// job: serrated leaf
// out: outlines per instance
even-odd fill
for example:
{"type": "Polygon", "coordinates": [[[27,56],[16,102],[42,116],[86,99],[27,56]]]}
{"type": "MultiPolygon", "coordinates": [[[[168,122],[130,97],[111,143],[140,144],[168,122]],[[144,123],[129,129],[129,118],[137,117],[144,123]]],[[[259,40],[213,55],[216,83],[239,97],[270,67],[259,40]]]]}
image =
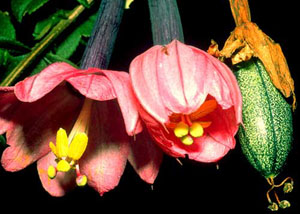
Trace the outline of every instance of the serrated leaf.
{"type": "Polygon", "coordinates": [[[67,59],[68,58],[74,53],[79,44],[82,37],[82,36],[87,37],[89,37],[93,28],[94,23],[96,19],[96,15],[98,14],[94,13],[96,14],[91,15],[87,20],[72,31],[69,35],[69,36],[64,39],[59,45],[56,50],[56,54],[62,57],[67,59]]]}
{"type": "Polygon", "coordinates": [[[22,53],[30,51],[30,48],[22,43],[16,40],[12,40],[8,38],[0,36],[0,48],[5,49],[6,49],[10,52],[15,53],[22,53]]]}
{"type": "Polygon", "coordinates": [[[43,20],[38,22],[35,27],[33,34],[35,40],[38,40],[45,36],[53,26],[54,26],[62,19],[66,18],[66,15],[67,11],[65,10],[60,10],[52,14],[47,18],[43,20]]]}
{"type": "Polygon", "coordinates": [[[9,17],[8,13],[0,11],[0,37],[8,38],[12,40],[14,40],[16,38],[16,34],[15,29],[12,23],[11,24],[10,15],[9,17]]]}
{"type": "Polygon", "coordinates": [[[50,0],[11,0],[11,5],[12,11],[18,22],[21,22],[23,17],[28,13],[30,15],[41,7],[50,0]]]}
{"type": "Polygon", "coordinates": [[[88,8],[90,8],[91,5],[90,5],[88,0],[77,0],[79,3],[88,8]]]}

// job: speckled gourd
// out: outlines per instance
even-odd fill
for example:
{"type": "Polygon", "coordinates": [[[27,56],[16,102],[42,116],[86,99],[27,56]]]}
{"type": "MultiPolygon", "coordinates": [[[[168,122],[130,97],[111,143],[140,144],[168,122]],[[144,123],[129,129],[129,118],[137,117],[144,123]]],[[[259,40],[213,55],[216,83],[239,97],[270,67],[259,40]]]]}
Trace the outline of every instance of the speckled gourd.
{"type": "Polygon", "coordinates": [[[292,136],[292,118],[291,109],[289,105],[277,89],[273,85],[268,74],[259,59],[254,58],[246,62],[241,63],[233,69],[240,87],[243,100],[243,108],[242,112],[243,118],[243,126],[240,126],[238,135],[242,150],[244,154],[253,167],[261,173],[265,178],[273,178],[277,176],[285,162],[291,148],[292,136]]]}

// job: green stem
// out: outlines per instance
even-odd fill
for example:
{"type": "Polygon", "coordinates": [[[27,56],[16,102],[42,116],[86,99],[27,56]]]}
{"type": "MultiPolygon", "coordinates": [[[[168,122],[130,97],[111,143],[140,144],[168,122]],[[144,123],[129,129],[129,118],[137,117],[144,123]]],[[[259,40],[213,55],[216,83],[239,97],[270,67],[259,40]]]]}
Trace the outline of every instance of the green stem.
{"type": "Polygon", "coordinates": [[[176,39],[184,43],[184,38],[180,16],[176,0],[148,0],[148,3],[150,12],[150,16],[152,28],[153,43],[156,44],[165,45],[169,43],[173,40],[176,39]]]}
{"type": "MultiPolygon", "coordinates": [[[[24,69],[31,64],[33,60],[45,50],[53,40],[65,30],[70,24],[74,22],[79,15],[86,9],[83,5],[79,5],[73,9],[67,18],[60,21],[50,32],[42,41],[35,45],[30,53],[17,65],[1,83],[0,85],[3,86],[8,86],[12,84],[19,76],[24,69]]],[[[89,0],[88,3],[92,4],[94,0],[89,0]]]]}

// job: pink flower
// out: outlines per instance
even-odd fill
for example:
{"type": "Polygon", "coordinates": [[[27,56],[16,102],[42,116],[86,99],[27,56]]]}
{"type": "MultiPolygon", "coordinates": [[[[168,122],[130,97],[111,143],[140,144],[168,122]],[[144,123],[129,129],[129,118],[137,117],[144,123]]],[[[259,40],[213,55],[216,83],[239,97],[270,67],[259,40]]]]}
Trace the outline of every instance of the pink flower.
{"type": "Polygon", "coordinates": [[[191,46],[188,46],[175,40],[165,46],[158,45],[151,48],[144,53],[136,57],[132,62],[130,66],[130,75],[134,93],[139,103],[139,113],[146,125],[150,134],[161,148],[168,154],[175,157],[184,157],[186,154],[191,159],[202,162],[215,162],[227,154],[229,150],[235,148],[235,141],[234,137],[242,120],[241,115],[242,102],[241,96],[237,82],[231,70],[221,62],[203,51],[191,46]]]}
{"type": "Polygon", "coordinates": [[[39,175],[44,188],[53,196],[61,196],[76,184],[81,185],[87,183],[98,191],[101,195],[112,189],[117,185],[124,170],[128,159],[142,179],[149,183],[153,183],[157,175],[162,157],[160,150],[150,141],[138,142],[139,138],[135,142],[128,136],[140,131],[141,127],[135,102],[130,83],[129,75],[127,73],[93,68],[82,70],[77,69],[65,63],[54,63],[35,76],[30,77],[18,83],[13,87],[0,87],[0,134],[6,133],[8,148],[3,152],[1,163],[6,171],[18,171],[36,161],[39,175]],[[145,157],[134,155],[137,153],[143,153],[145,157]]]}

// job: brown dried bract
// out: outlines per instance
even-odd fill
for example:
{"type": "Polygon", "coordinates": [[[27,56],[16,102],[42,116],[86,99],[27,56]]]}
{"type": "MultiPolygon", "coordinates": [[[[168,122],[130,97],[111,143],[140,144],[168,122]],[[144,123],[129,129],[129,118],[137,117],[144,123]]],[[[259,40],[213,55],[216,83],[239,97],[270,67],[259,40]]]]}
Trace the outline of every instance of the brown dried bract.
{"type": "Polygon", "coordinates": [[[230,0],[230,4],[232,12],[236,25],[236,27],[227,40],[222,50],[218,52],[216,43],[212,44],[209,50],[214,55],[221,59],[230,58],[233,64],[236,64],[240,62],[249,60],[252,56],[259,58],[264,65],[275,87],[279,89],[285,97],[293,96],[293,109],[295,109],[296,103],[296,99],[294,91],[294,82],[290,74],[287,62],[279,44],[274,42],[271,38],[261,31],[257,25],[251,21],[250,11],[247,0],[230,0]]]}

